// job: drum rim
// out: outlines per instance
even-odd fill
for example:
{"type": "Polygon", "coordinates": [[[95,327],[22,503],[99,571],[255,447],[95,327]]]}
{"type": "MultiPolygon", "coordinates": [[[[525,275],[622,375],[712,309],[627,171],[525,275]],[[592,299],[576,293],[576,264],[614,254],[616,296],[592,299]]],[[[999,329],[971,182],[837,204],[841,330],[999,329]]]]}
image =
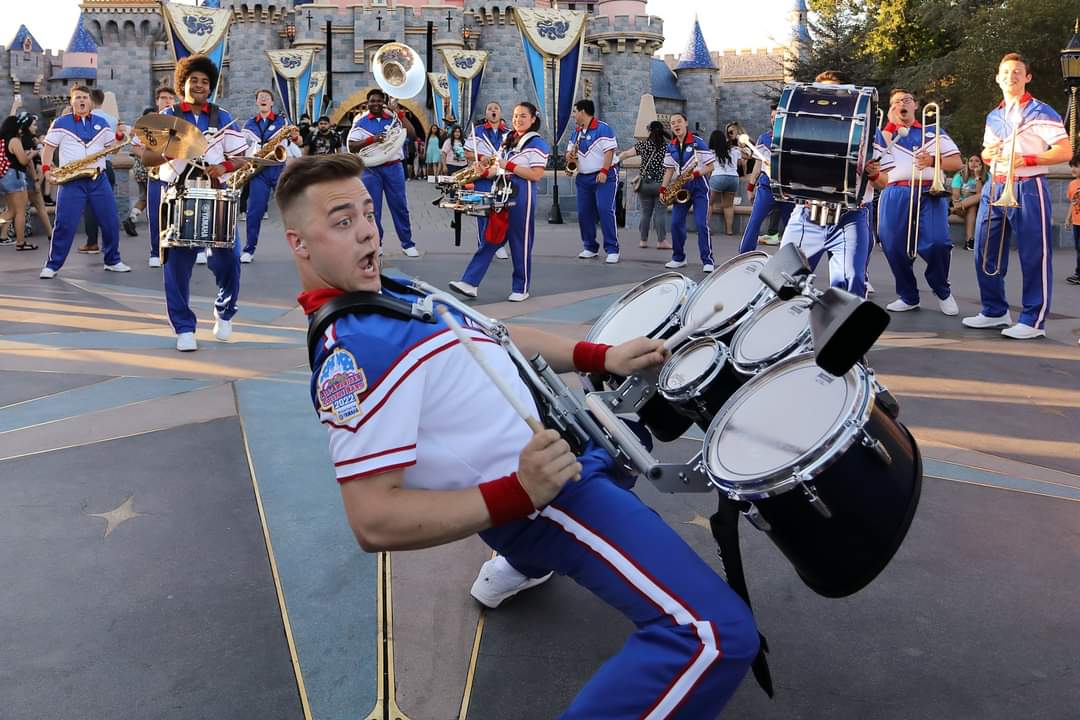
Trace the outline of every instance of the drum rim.
{"type": "Polygon", "coordinates": [[[713,382],[730,360],[730,351],[725,343],[712,336],[691,339],[679,348],[661,370],[657,383],[657,389],[663,398],[671,402],[684,402],[698,396],[693,392],[702,387],[706,387],[713,382]],[[688,353],[697,346],[711,344],[717,349],[712,364],[706,372],[692,383],[676,388],[666,388],[663,381],[671,374],[672,363],[679,355],[688,353]]]}
{"type": "Polygon", "coordinates": [[[730,361],[734,369],[744,375],[753,376],[783,359],[799,349],[807,347],[807,341],[813,339],[809,324],[797,335],[795,341],[786,346],[781,350],[765,358],[752,361],[745,359],[740,360],[739,353],[740,344],[756,325],[757,321],[779,306],[791,303],[803,303],[808,309],[813,303],[812,299],[800,297],[786,300],[777,297],[764,304],[753,312],[746,322],[739,327],[730,344],[730,361]]]}
{"type": "Polygon", "coordinates": [[[681,280],[684,284],[680,298],[674,309],[665,322],[645,336],[650,337],[658,336],[670,328],[673,317],[677,322],[681,319],[682,310],[697,285],[691,278],[680,273],[669,271],[647,278],[626,291],[610,305],[593,324],[586,336],[586,341],[595,342],[599,334],[621,307],[647,290],[669,280],[681,280]]]}
{"type": "MultiPolygon", "coordinates": [[[[750,256],[767,262],[771,256],[766,252],[758,250],[753,250],[735,256],[716,266],[706,279],[697,284],[679,311],[679,321],[681,325],[685,326],[687,322],[687,316],[699,294],[703,293],[705,288],[709,287],[740,261],[750,256]]],[[[752,310],[761,303],[762,298],[773,293],[762,281],[760,290],[759,290],[741,312],[733,315],[725,322],[720,324],[707,324],[693,334],[694,338],[710,336],[723,335],[738,327],[750,315],[752,310]]]]}
{"type": "Polygon", "coordinates": [[[785,493],[802,484],[812,482],[838,460],[862,435],[875,406],[875,381],[873,369],[859,363],[840,378],[855,373],[857,396],[853,406],[856,412],[831,428],[819,446],[805,452],[787,465],[757,477],[754,481],[737,483],[727,481],[713,472],[710,461],[712,456],[712,441],[722,420],[726,419],[740,400],[766,381],[770,374],[784,370],[789,366],[815,360],[813,353],[807,352],[785,359],[752,378],[732,395],[713,419],[703,439],[702,465],[710,483],[731,499],[752,501],[766,499],[785,493]]]}

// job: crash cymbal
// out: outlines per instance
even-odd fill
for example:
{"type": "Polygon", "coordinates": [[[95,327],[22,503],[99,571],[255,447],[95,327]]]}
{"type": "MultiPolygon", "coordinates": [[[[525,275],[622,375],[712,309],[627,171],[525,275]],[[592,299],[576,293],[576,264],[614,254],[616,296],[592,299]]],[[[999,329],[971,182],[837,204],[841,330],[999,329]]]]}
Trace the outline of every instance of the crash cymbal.
{"type": "Polygon", "coordinates": [[[148,113],[140,118],[135,124],[132,131],[148,149],[171,159],[190,160],[201,156],[207,151],[208,143],[206,139],[196,126],[180,117],[155,113],[148,113]]]}

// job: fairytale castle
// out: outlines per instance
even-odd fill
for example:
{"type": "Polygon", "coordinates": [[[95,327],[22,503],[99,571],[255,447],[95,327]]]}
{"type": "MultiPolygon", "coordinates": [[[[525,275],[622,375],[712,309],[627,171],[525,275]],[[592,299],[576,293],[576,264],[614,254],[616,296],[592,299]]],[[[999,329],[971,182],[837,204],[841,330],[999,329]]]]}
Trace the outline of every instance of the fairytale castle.
{"type": "MultiPolygon", "coordinates": [[[[252,110],[255,89],[271,86],[272,72],[264,51],[290,47],[318,49],[315,70],[326,70],[328,56],[332,66],[332,120],[343,121],[356,112],[375,83],[370,72],[371,57],[381,44],[392,41],[406,43],[431,60],[430,72],[446,71],[439,48],[473,48],[490,52],[479,103],[497,100],[505,106],[536,96],[525,70],[524,50],[512,13],[514,6],[558,7],[588,11],[587,48],[577,95],[594,100],[600,116],[615,128],[622,146],[631,143],[642,95],[651,95],[661,119],[673,111],[687,112],[692,126],[706,133],[732,119],[754,131],[768,124],[768,101],[783,83],[787,61],[809,41],[805,0],[795,0],[789,15],[791,34],[787,48],[709,51],[696,21],[685,49],[679,56],[654,57],[664,40],[662,19],[646,14],[645,0],[588,0],[568,3],[543,0],[505,0],[500,4],[471,0],[221,0],[208,3],[233,10],[219,96],[220,104],[242,116],[252,110]]],[[[81,16],[66,50],[54,53],[43,49],[24,25],[7,48],[0,48],[0,106],[9,107],[14,93],[22,93],[26,109],[50,117],[63,105],[69,85],[82,82],[115,93],[121,118],[133,119],[151,104],[155,86],[171,83],[173,65],[158,0],[82,0],[81,16]]],[[[435,119],[427,91],[402,103],[426,124],[435,119]]]]}

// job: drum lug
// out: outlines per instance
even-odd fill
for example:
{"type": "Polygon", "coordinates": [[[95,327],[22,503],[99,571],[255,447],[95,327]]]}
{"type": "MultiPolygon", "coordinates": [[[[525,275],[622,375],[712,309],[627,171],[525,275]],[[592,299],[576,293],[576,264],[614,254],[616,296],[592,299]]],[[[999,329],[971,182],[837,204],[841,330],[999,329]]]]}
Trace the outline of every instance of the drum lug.
{"type": "Polygon", "coordinates": [[[743,515],[754,527],[763,532],[771,532],[771,525],[765,520],[756,506],[751,503],[748,509],[743,511],[743,515]]]}
{"type": "Polygon", "coordinates": [[[831,511],[822,499],[818,495],[813,485],[809,483],[803,482],[801,488],[809,503],[814,509],[826,519],[830,519],[832,515],[831,511]]]}
{"type": "Polygon", "coordinates": [[[883,464],[888,465],[892,464],[892,458],[885,446],[878,440],[874,438],[867,432],[863,429],[861,444],[875,453],[883,464]]]}

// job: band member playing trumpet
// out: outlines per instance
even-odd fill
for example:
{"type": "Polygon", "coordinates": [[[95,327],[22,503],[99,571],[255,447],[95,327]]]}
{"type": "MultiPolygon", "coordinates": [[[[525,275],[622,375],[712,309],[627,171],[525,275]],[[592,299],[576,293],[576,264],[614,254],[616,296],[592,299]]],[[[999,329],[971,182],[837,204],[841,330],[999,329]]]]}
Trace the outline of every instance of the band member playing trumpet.
{"type": "MultiPolygon", "coordinates": [[[[207,101],[218,80],[218,70],[211,59],[204,55],[190,55],[177,63],[174,77],[177,94],[184,99],[179,104],[161,111],[166,115],[176,115],[193,124],[210,139],[209,146],[198,167],[183,160],[167,160],[159,167],[159,178],[168,185],[183,185],[198,174],[219,182],[242,165],[247,143],[241,131],[233,126],[233,117],[225,110],[207,101]]],[[[196,248],[175,247],[168,249],[164,264],[164,283],[169,321],[177,337],[176,350],[184,352],[197,350],[196,333],[196,317],[189,304],[190,279],[198,252],[196,248]]],[[[213,334],[221,342],[227,341],[231,334],[231,318],[235,315],[240,287],[240,266],[238,253],[234,250],[216,249],[210,254],[208,264],[214,275],[218,290],[215,302],[213,334]]],[[[152,152],[138,145],[135,150],[148,166],[160,161],[160,156],[151,159],[152,152]]]]}
{"type": "MultiPolygon", "coordinates": [[[[369,164],[366,160],[362,180],[368,189],[375,204],[375,216],[381,243],[383,238],[382,209],[384,193],[389,206],[394,226],[404,254],[409,257],[418,257],[419,253],[412,239],[411,224],[407,202],[403,162],[405,153],[403,144],[399,155],[378,165],[369,164]]],[[[382,90],[374,89],[367,94],[368,112],[357,116],[347,139],[349,152],[359,152],[362,148],[384,142],[387,128],[396,121],[406,130],[408,141],[415,141],[415,130],[403,111],[398,111],[395,103],[390,113],[384,106],[386,97],[382,90]]]]}
{"type": "MultiPolygon", "coordinates": [[[[248,181],[248,200],[246,210],[246,242],[240,257],[240,263],[252,263],[257,244],[263,218],[283,165],[264,167],[248,181]]],[[[243,129],[249,152],[256,152],[277,133],[289,124],[288,118],[273,111],[273,95],[271,90],[261,89],[256,92],[257,113],[246,122],[243,129]]],[[[294,140],[299,141],[298,129],[294,140]]]]}
{"type": "MultiPolygon", "coordinates": [[[[509,130],[502,119],[500,103],[492,101],[486,105],[484,122],[476,124],[465,141],[464,146],[466,158],[471,162],[478,163],[480,167],[484,167],[490,163],[501,147],[509,130]]],[[[477,249],[483,247],[487,224],[487,217],[477,217],[477,249]]],[[[491,190],[491,178],[483,177],[474,181],[474,189],[478,192],[486,192],[491,190]]],[[[504,245],[496,250],[496,256],[505,260],[508,256],[504,245]]]]}
{"type": "Polygon", "coordinates": [[[596,238],[596,226],[598,221],[601,227],[607,263],[613,264],[619,261],[619,247],[616,222],[616,196],[618,184],[618,171],[613,165],[617,145],[613,128],[595,118],[595,106],[592,100],[584,99],[575,103],[574,119],[577,125],[570,139],[566,155],[567,162],[577,162],[575,178],[577,217],[584,248],[577,258],[586,259],[597,257],[599,248],[596,238]]]}
{"type": "Polygon", "coordinates": [[[488,178],[494,178],[499,171],[509,174],[514,190],[515,205],[504,210],[505,216],[492,219],[485,229],[486,236],[467,267],[460,281],[451,282],[449,286],[453,291],[470,298],[476,298],[480,284],[497,249],[505,242],[509,247],[513,264],[512,291],[508,298],[509,302],[519,302],[528,299],[532,269],[531,255],[535,237],[535,223],[538,183],[543,176],[550,150],[549,144],[539,135],[540,119],[537,108],[527,101],[515,106],[512,117],[512,131],[507,134],[495,157],[496,163],[486,169],[488,178]],[[507,223],[504,238],[495,236],[499,222],[507,223]]]}
{"type": "Polygon", "coordinates": [[[770,228],[767,234],[772,240],[763,244],[779,244],[778,236],[780,223],[787,223],[794,208],[794,204],[789,202],[776,202],[771,189],[768,162],[771,156],[772,134],[772,125],[775,121],[777,106],[774,102],[771,106],[770,129],[758,137],[756,145],[757,152],[766,162],[755,158],[756,167],[753,172],[747,174],[752,178],[756,178],[756,182],[751,181],[747,190],[753,193],[753,202],[751,214],[746,226],[739,250],[742,253],[754,250],[758,245],[761,226],[767,218],[772,218],[770,228]]]}
{"type": "MultiPolygon", "coordinates": [[[[320,421],[327,426],[330,453],[348,521],[361,547],[369,553],[440,546],[476,534],[501,555],[485,564],[485,577],[496,577],[500,587],[522,588],[553,571],[567,576],[625,615],[636,626],[625,645],[585,684],[562,718],[715,718],[738,687],[759,647],[758,635],[746,604],[657,513],[620,485],[615,461],[591,443],[577,458],[555,430],[533,432],[441,320],[431,324],[407,317],[366,313],[359,308],[328,325],[314,357],[310,394],[320,421]]],[[[297,159],[283,174],[277,193],[287,241],[304,289],[297,300],[309,315],[343,292],[364,291],[411,302],[417,295],[385,287],[381,278],[372,200],[356,177],[361,164],[353,157],[337,155],[297,159]]],[[[510,328],[515,345],[528,357],[540,352],[556,372],[583,371],[627,374],[662,363],[661,341],[637,338],[613,347],[581,343],[525,325],[510,328]]],[[[476,330],[469,330],[487,364],[504,377],[510,391],[534,414],[532,394],[504,349],[476,330]]]]}
{"type": "MultiPolygon", "coordinates": [[[[113,272],[129,272],[131,268],[122,262],[119,249],[119,224],[114,193],[105,173],[105,158],[101,157],[88,166],[99,171],[95,178],[79,177],[62,183],[57,190],[55,224],[51,239],[49,256],[39,275],[43,279],[52,279],[64,265],[87,203],[98,218],[104,248],[104,269],[113,272]]],[[[115,131],[103,120],[92,115],[90,89],[82,85],[74,85],[69,92],[72,113],[60,116],[52,124],[45,138],[42,167],[45,177],[51,184],[54,158],[57,152],[61,167],[82,159],[93,153],[102,151],[123,139],[122,127],[115,131]]],[[[14,222],[24,222],[20,216],[14,222]]]]}
{"type": "Polygon", "coordinates": [[[714,271],[714,262],[711,245],[711,232],[708,224],[710,212],[708,178],[715,162],[715,155],[703,139],[689,132],[687,118],[684,114],[678,112],[671,115],[670,126],[674,137],[668,145],[664,163],[665,170],[659,194],[661,202],[672,207],[672,221],[673,257],[664,267],[674,269],[686,266],[685,244],[687,237],[687,215],[692,205],[697,231],[700,257],[705,273],[714,271]],[[688,199],[682,203],[672,196],[677,190],[668,191],[674,181],[681,186],[681,191],[688,194],[688,199]]]}
{"type": "Polygon", "coordinates": [[[942,127],[939,116],[935,117],[932,129],[916,120],[917,103],[913,93],[903,88],[894,88],[889,95],[889,122],[881,131],[889,149],[883,162],[889,169],[890,182],[882,192],[878,204],[878,233],[887,259],[895,279],[898,298],[886,306],[889,311],[900,312],[918,309],[920,305],[918,286],[913,271],[914,255],[921,256],[926,263],[925,277],[938,302],[941,312],[950,316],[958,314],[958,306],[952,295],[949,282],[949,267],[952,248],[948,224],[949,195],[934,190],[935,176],[940,182],[942,173],[952,174],[961,168],[963,160],[958,148],[942,127]]]}
{"type": "Polygon", "coordinates": [[[991,181],[984,185],[976,222],[975,241],[975,262],[982,306],[978,314],[963,319],[963,325],[974,328],[1004,327],[1002,334],[1013,339],[1029,339],[1045,336],[1045,323],[1050,310],[1052,281],[1052,209],[1046,180],[1047,166],[1066,162],[1073,152],[1060,115],[1048,105],[1032,97],[1025,89],[1032,77],[1026,58],[1016,53],[1008,53],[999,62],[996,80],[1004,99],[987,117],[982,158],[990,165],[991,181]],[[1015,234],[1022,277],[1022,310],[1017,323],[1013,326],[1005,292],[1005,280],[1009,256],[1008,244],[1015,234]]]}

